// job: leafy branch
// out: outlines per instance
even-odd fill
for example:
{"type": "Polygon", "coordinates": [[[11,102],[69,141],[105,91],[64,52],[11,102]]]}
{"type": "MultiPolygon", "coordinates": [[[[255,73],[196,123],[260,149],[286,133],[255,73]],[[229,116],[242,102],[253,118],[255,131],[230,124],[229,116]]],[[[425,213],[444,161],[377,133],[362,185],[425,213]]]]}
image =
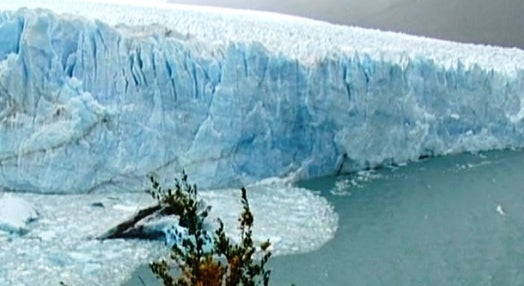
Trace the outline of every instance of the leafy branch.
{"type": "Polygon", "coordinates": [[[179,217],[179,227],[173,227],[172,231],[175,241],[171,248],[170,260],[164,259],[150,264],[151,269],[163,282],[165,286],[205,286],[225,286],[242,285],[247,286],[268,285],[271,271],[266,269],[266,264],[271,256],[269,239],[257,247],[252,238],[252,229],[254,221],[254,217],[251,211],[245,187],[241,189],[241,201],[243,209],[238,220],[241,236],[240,244],[235,244],[225,234],[223,222],[218,218],[218,227],[213,233],[205,229],[205,223],[211,208],[198,199],[196,185],[189,184],[187,175],[183,172],[181,180],[175,179],[175,188],[163,188],[154,177],[150,177],[152,189],[148,192],[157,200],[165,215],[175,215],[179,217]],[[179,269],[179,275],[175,276],[171,274],[171,261],[179,269]],[[258,252],[262,254],[261,258],[257,260],[258,252]]]}

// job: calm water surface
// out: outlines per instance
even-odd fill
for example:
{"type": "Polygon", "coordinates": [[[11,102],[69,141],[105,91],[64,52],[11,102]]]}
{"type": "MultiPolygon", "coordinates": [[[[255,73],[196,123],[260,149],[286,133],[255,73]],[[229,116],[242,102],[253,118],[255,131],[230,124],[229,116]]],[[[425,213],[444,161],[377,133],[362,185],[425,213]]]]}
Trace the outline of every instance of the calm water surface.
{"type": "MultiPolygon", "coordinates": [[[[307,254],[274,257],[270,265],[273,269],[271,285],[370,285],[524,285],[524,151],[503,151],[442,157],[414,163],[398,168],[385,168],[374,172],[372,180],[357,180],[357,186],[348,183],[355,177],[322,178],[300,183],[300,185],[319,192],[334,205],[339,216],[339,228],[335,238],[318,250],[307,254]]],[[[146,271],[141,271],[141,276],[148,281],[146,271]]],[[[135,282],[127,285],[143,285],[134,277],[135,282]]]]}
{"type": "Polygon", "coordinates": [[[524,285],[524,151],[505,151],[434,158],[395,169],[385,169],[375,172],[379,177],[357,187],[349,188],[350,194],[345,196],[334,195],[330,192],[342,178],[324,178],[301,183],[301,185],[319,191],[333,203],[339,215],[339,229],[334,239],[317,251],[308,254],[274,258],[272,280],[274,285],[367,285],[524,285]]]}

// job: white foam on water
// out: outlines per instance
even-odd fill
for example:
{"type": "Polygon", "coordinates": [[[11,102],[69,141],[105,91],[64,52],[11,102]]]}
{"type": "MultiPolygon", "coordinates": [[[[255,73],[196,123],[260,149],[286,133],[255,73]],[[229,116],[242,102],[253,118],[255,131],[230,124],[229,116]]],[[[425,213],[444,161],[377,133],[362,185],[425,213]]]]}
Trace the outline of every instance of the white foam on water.
{"type": "Polygon", "coordinates": [[[374,170],[364,170],[355,173],[348,176],[343,176],[338,178],[333,187],[330,191],[331,194],[337,196],[350,196],[352,191],[358,189],[362,188],[373,180],[378,179],[384,177],[379,173],[374,170]]]}

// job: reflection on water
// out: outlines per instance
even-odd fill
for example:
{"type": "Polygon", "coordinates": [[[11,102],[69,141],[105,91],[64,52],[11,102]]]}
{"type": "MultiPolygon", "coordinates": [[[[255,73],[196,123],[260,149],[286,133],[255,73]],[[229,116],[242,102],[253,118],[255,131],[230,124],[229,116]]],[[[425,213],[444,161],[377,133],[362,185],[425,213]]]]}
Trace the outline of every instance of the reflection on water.
{"type": "Polygon", "coordinates": [[[339,228],[334,239],[319,250],[308,254],[279,257],[273,259],[272,285],[361,285],[524,285],[524,151],[504,151],[435,158],[398,168],[391,168],[344,178],[325,178],[302,182],[301,186],[320,191],[334,205],[339,215],[339,228]]]}

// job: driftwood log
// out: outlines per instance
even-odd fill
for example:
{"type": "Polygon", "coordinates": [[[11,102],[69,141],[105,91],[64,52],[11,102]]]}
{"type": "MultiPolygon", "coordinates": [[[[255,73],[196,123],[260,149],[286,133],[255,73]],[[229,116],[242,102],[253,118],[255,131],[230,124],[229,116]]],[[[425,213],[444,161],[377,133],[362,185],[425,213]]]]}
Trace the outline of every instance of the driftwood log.
{"type": "Polygon", "coordinates": [[[152,233],[149,231],[144,231],[144,227],[143,222],[153,218],[158,217],[165,213],[165,209],[166,207],[159,204],[153,206],[139,210],[137,213],[128,219],[114,227],[110,229],[101,235],[96,238],[100,240],[110,239],[125,238],[148,239],[157,238],[163,235],[162,233],[152,233]]]}

